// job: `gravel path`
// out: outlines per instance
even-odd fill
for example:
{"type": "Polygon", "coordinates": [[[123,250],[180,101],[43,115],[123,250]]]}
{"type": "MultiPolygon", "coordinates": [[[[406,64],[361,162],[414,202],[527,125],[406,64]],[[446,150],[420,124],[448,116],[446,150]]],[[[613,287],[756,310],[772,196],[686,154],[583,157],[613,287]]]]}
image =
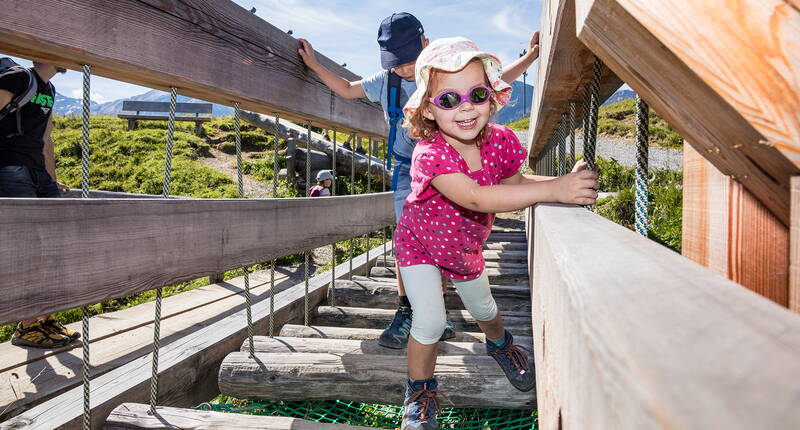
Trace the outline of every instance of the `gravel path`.
{"type": "MultiPolygon", "coordinates": [[[[200,160],[203,164],[227,175],[233,180],[234,184],[238,184],[238,180],[236,156],[222,152],[212,147],[209,151],[211,156],[205,157],[200,160]]],[[[247,175],[243,175],[243,185],[245,197],[250,198],[272,198],[272,185],[252,178],[247,175]]],[[[243,152],[243,158],[247,159],[247,154],[243,152]]]]}

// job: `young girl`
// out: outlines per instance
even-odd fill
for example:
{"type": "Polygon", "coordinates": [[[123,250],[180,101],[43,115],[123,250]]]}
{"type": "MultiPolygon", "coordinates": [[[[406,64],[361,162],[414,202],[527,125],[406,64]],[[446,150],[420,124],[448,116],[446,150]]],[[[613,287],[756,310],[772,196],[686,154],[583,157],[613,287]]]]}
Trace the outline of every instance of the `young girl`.
{"type": "Polygon", "coordinates": [[[530,391],[534,385],[534,373],[527,359],[528,351],[514,344],[513,337],[504,328],[485,273],[482,249],[490,233],[496,212],[505,212],[528,207],[539,202],[556,202],[586,205],[596,203],[597,174],[585,169],[585,163],[578,163],[570,174],[557,178],[523,175],[518,172],[527,154],[511,130],[488,122],[493,114],[510,99],[511,87],[500,79],[501,67],[498,58],[478,50],[475,44],[462,37],[435,40],[421,53],[416,66],[417,89],[405,106],[406,125],[413,137],[421,139],[413,152],[411,169],[412,191],[405,203],[396,234],[397,259],[414,315],[408,347],[408,379],[404,407],[403,429],[438,429],[436,422],[438,384],[434,374],[437,352],[436,345],[445,327],[445,314],[441,283],[441,275],[451,279],[466,307],[486,335],[487,353],[496,360],[513,386],[522,391],[530,391]]]}
{"type": "Polygon", "coordinates": [[[307,197],[331,196],[331,191],[330,189],[332,185],[334,177],[330,170],[322,170],[317,173],[316,178],[317,184],[313,186],[308,189],[307,197]]]}

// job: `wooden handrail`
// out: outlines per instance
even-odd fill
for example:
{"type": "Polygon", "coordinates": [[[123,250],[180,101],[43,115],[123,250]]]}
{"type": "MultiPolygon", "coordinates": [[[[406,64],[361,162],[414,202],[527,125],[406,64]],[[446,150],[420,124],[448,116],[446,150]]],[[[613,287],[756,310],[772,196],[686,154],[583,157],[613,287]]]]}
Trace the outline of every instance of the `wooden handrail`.
{"type": "Polygon", "coordinates": [[[0,277],[6,280],[0,287],[0,324],[6,323],[107,300],[260,262],[318,247],[380,229],[394,222],[392,194],[388,193],[308,199],[251,199],[243,200],[209,199],[0,199],[0,277]]]}
{"type": "MultiPolygon", "coordinates": [[[[240,102],[242,108],[270,115],[280,111],[282,118],[305,121],[310,120],[319,126],[357,131],[363,136],[378,138],[385,136],[387,129],[380,106],[362,99],[347,100],[334,95],[304,64],[297,53],[298,43],[296,39],[228,0],[121,0],[110,2],[98,2],[90,0],[9,0],[3,2],[0,18],[0,45],[4,53],[80,70],[82,64],[90,64],[94,74],[163,90],[176,86],[180,94],[226,105],[240,102]]],[[[357,76],[318,53],[320,63],[348,80],[358,80],[357,76]]]]}
{"type": "Polygon", "coordinates": [[[627,229],[578,207],[543,203],[528,213],[534,239],[530,243],[534,342],[540,427],[544,429],[753,429],[800,429],[800,409],[796,408],[800,390],[800,316],[627,229]]]}

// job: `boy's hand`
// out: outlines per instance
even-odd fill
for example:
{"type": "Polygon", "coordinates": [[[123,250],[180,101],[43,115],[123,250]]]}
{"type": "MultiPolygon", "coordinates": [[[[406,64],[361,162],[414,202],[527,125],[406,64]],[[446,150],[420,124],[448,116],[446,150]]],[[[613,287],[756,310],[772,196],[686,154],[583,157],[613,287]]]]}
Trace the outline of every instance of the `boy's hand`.
{"type": "Polygon", "coordinates": [[[310,43],[305,39],[299,38],[298,40],[300,43],[300,48],[298,49],[298,53],[305,64],[312,70],[316,70],[319,65],[315,57],[314,51],[310,43]]]}
{"type": "Polygon", "coordinates": [[[583,205],[591,205],[595,204],[597,200],[598,176],[597,172],[586,170],[585,162],[581,162],[577,163],[572,173],[557,178],[554,182],[555,190],[555,199],[560,203],[583,205]]]}

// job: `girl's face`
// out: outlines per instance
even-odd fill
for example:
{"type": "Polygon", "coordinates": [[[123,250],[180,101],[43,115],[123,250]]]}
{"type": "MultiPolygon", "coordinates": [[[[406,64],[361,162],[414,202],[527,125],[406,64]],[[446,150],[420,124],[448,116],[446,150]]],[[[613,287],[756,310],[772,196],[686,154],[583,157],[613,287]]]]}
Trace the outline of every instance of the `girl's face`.
{"type": "MultiPolygon", "coordinates": [[[[435,121],[445,140],[449,143],[474,144],[477,136],[490,120],[492,100],[482,104],[474,105],[468,101],[451,110],[442,109],[431,102],[426,102],[422,114],[425,118],[435,121]]],[[[429,94],[434,97],[446,90],[454,90],[460,94],[464,94],[477,85],[488,84],[484,69],[481,63],[477,61],[473,61],[460,71],[454,72],[444,72],[438,71],[431,83],[431,90],[429,94]]]]}
{"type": "Polygon", "coordinates": [[[332,183],[332,180],[330,179],[327,179],[323,180],[323,186],[327,188],[331,187],[332,183]]]}

